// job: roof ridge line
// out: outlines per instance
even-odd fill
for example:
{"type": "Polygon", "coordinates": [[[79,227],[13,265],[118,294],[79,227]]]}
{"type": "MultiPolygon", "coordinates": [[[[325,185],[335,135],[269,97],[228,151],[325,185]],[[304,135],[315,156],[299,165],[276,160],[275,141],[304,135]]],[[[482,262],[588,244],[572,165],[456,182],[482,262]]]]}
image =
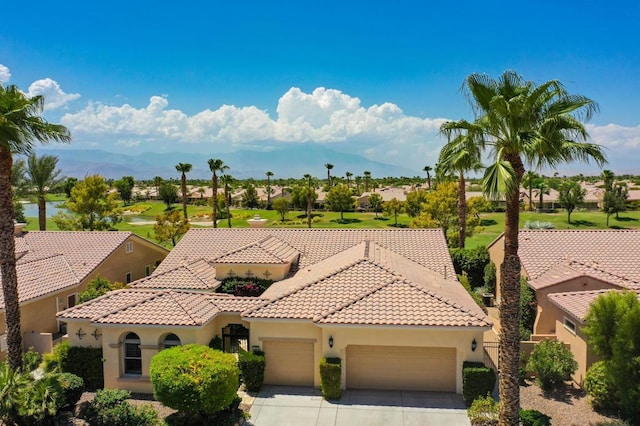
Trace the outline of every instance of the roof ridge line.
{"type": "MultiPolygon", "coordinates": [[[[157,297],[169,291],[164,289],[160,290],[140,289],[121,289],[119,290],[132,291],[130,290],[142,292],[146,291],[150,293],[150,296],[139,301],[131,302],[121,307],[111,310],[96,317],[90,319],[91,322],[97,321],[104,318],[109,315],[126,310],[142,303],[152,300],[157,297]]],[[[102,297],[110,295],[108,293],[102,297]]],[[[101,298],[97,298],[96,300],[101,298]]]]}
{"type": "MultiPolygon", "coordinates": [[[[173,293],[180,293],[179,291],[171,290],[169,290],[168,293],[169,295],[174,301],[185,313],[193,322],[199,325],[205,324],[203,318],[198,318],[198,320],[193,316],[189,310],[185,307],[183,303],[175,297],[173,293]]],[[[209,303],[215,306],[216,306],[220,312],[220,309],[214,304],[209,300],[209,303]]]]}
{"type": "MultiPolygon", "coordinates": [[[[631,281],[629,282],[640,284],[640,281],[630,278],[624,276],[610,271],[602,268],[596,267],[591,264],[584,262],[586,261],[575,260],[570,261],[573,263],[574,262],[586,267],[605,274],[614,277],[619,278],[626,281],[631,281]]],[[[598,266],[600,264],[596,262],[595,262],[598,266]]]]}

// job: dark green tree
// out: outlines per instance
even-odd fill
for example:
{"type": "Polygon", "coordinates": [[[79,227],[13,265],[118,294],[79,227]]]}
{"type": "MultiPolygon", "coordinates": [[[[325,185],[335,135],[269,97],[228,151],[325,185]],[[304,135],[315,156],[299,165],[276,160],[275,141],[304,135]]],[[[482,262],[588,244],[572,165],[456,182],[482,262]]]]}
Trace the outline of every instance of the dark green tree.
{"type": "Polygon", "coordinates": [[[123,176],[122,178],[114,183],[114,185],[118,192],[125,205],[128,205],[131,201],[133,192],[133,188],[135,185],[134,177],[130,176],[123,176]]]}
{"type": "Polygon", "coordinates": [[[341,221],[344,221],[344,211],[352,211],[354,208],[355,201],[351,194],[351,192],[347,186],[343,184],[340,184],[333,187],[332,188],[327,195],[325,202],[331,210],[340,212],[341,217],[341,221]]]}
{"type": "Polygon", "coordinates": [[[252,209],[259,208],[260,204],[260,200],[258,196],[257,191],[254,185],[248,184],[245,190],[242,194],[242,206],[245,208],[252,209]]]}
{"type": "Polygon", "coordinates": [[[568,223],[571,224],[571,214],[575,209],[584,203],[586,193],[586,189],[583,189],[578,182],[572,181],[565,181],[560,185],[559,192],[559,201],[567,211],[568,219],[568,223]]]}
{"type": "Polygon", "coordinates": [[[161,184],[159,193],[158,195],[161,200],[165,202],[167,206],[166,210],[171,209],[172,204],[177,203],[179,200],[178,192],[176,186],[169,182],[170,181],[166,181],[161,184]]]}

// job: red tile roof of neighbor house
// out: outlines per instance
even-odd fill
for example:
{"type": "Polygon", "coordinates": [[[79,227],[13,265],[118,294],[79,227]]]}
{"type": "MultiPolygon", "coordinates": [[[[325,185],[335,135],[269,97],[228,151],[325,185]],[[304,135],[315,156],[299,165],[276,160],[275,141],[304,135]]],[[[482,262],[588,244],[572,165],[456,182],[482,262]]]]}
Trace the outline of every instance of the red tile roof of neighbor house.
{"type": "MultiPolygon", "coordinates": [[[[115,251],[127,241],[133,234],[129,232],[49,231],[29,231],[15,238],[19,301],[25,302],[78,285],[115,251]]],[[[4,308],[4,303],[0,303],[0,310],[4,308]]],[[[0,276],[0,286],[2,281],[0,276]]]]}
{"type": "MultiPolygon", "coordinates": [[[[584,322],[591,304],[596,298],[611,291],[617,291],[612,289],[604,290],[583,291],[559,293],[553,293],[548,296],[550,301],[564,311],[580,321],[584,322]]],[[[640,292],[637,291],[639,300],[640,298],[640,292]]]]}
{"type": "Polygon", "coordinates": [[[245,264],[249,263],[256,264],[282,264],[289,263],[296,259],[300,253],[293,247],[281,240],[270,235],[259,241],[226,253],[211,262],[218,264],[222,263],[229,264],[245,264]]]}
{"type": "Polygon", "coordinates": [[[196,229],[189,231],[154,274],[133,284],[135,290],[119,291],[58,314],[61,319],[86,318],[97,324],[155,324],[200,326],[222,312],[239,312],[246,318],[305,319],[325,324],[428,326],[464,326],[487,327],[491,325],[484,313],[456,280],[444,237],[440,230],[357,230],[216,229],[202,230],[196,229]],[[275,252],[278,259],[295,258],[301,253],[299,264],[290,278],[275,283],[259,298],[237,297],[217,294],[176,290],[138,290],[142,287],[202,290],[202,286],[215,281],[213,263],[242,253],[242,262],[251,262],[252,257],[245,257],[247,247],[260,247],[257,262],[272,261],[275,252]],[[263,257],[266,250],[268,259],[263,257]]]}
{"type": "Polygon", "coordinates": [[[532,282],[540,278],[542,287],[552,285],[553,279],[548,274],[556,274],[562,282],[563,274],[567,276],[573,274],[609,274],[613,277],[617,277],[617,282],[636,283],[640,282],[640,249],[640,230],[520,230],[519,239],[519,255],[524,269],[532,282]]]}

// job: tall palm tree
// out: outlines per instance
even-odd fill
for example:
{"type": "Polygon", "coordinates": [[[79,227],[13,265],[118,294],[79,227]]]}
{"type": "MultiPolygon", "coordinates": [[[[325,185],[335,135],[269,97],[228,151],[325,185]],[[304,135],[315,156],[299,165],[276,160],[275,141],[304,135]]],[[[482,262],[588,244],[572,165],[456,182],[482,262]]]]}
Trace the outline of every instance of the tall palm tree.
{"type": "Polygon", "coordinates": [[[532,196],[533,188],[535,184],[535,180],[539,178],[538,174],[531,170],[528,170],[523,177],[523,184],[528,188],[529,204],[529,211],[533,211],[533,205],[532,196]]]}
{"type": "Polygon", "coordinates": [[[217,171],[222,173],[230,168],[220,159],[209,159],[208,162],[209,167],[212,174],[212,185],[213,209],[212,211],[213,227],[217,229],[217,211],[218,205],[217,200],[218,180],[217,171]]]}
{"type": "Polygon", "coordinates": [[[14,233],[14,218],[11,174],[14,154],[30,154],[33,150],[36,141],[46,143],[50,141],[67,142],[71,140],[70,132],[62,125],[49,123],[40,116],[44,108],[44,98],[40,96],[28,97],[14,85],[4,86],[0,83],[0,266],[5,309],[9,366],[15,371],[22,367],[22,339],[20,327],[20,315],[17,282],[14,233]]]}
{"type": "Polygon", "coordinates": [[[364,176],[364,183],[365,187],[364,191],[367,192],[369,191],[369,182],[371,178],[371,172],[369,171],[365,171],[363,172],[364,176]]]}
{"type": "Polygon", "coordinates": [[[267,209],[271,209],[271,196],[272,190],[271,192],[270,178],[274,175],[272,171],[268,171],[265,173],[267,177],[266,193],[267,191],[267,209]]]}
{"type": "Polygon", "coordinates": [[[332,186],[331,171],[334,167],[334,165],[330,163],[326,163],[324,166],[326,167],[327,171],[327,175],[328,187],[331,188],[332,186]]]}
{"type": "Polygon", "coordinates": [[[525,162],[539,169],[543,167],[554,167],[561,163],[576,160],[586,161],[593,160],[600,165],[607,161],[600,145],[586,142],[588,135],[583,122],[589,119],[599,109],[594,101],[583,96],[569,94],[560,82],[553,80],[538,85],[523,78],[513,71],[505,71],[499,78],[495,79],[483,74],[471,74],[465,80],[463,88],[475,114],[475,119],[472,123],[464,120],[444,124],[441,129],[449,137],[453,135],[471,135],[476,141],[481,152],[488,150],[493,163],[486,169],[483,184],[484,193],[492,200],[503,194],[506,200],[504,242],[504,259],[501,266],[500,283],[501,304],[499,314],[501,327],[499,348],[500,378],[500,425],[513,425],[519,422],[519,316],[521,263],[518,254],[519,190],[525,170],[525,162]]]}
{"type": "Polygon", "coordinates": [[[187,204],[187,194],[186,177],[186,173],[190,172],[192,168],[192,164],[188,163],[178,163],[175,167],[177,171],[181,172],[181,181],[182,199],[184,219],[188,221],[187,204]]]}
{"type": "Polygon", "coordinates": [[[311,228],[312,219],[311,215],[312,205],[312,191],[315,191],[315,186],[313,181],[313,177],[309,174],[305,174],[304,179],[307,186],[305,194],[306,194],[307,208],[307,213],[306,211],[307,216],[308,228],[311,228]]]}
{"type": "Polygon", "coordinates": [[[348,171],[345,174],[347,181],[347,185],[350,189],[350,183],[351,183],[350,179],[353,175],[354,174],[348,171]]]}
{"type": "Polygon", "coordinates": [[[550,193],[551,187],[547,184],[544,182],[539,182],[536,186],[536,191],[539,198],[539,201],[538,208],[540,212],[544,207],[543,204],[544,199],[544,195],[549,195],[550,193]]]}
{"type": "Polygon", "coordinates": [[[55,180],[60,173],[60,170],[56,170],[58,160],[57,156],[45,155],[38,157],[33,153],[28,156],[27,163],[27,175],[31,184],[34,189],[37,198],[39,222],[39,230],[43,231],[46,230],[46,195],[49,188],[53,185],[55,180]]]}
{"type": "Polygon", "coordinates": [[[153,180],[154,185],[156,189],[156,199],[159,199],[160,187],[161,186],[163,182],[163,178],[160,176],[155,176],[153,180]]]}
{"type": "Polygon", "coordinates": [[[466,239],[466,218],[467,214],[466,191],[464,173],[468,171],[476,171],[482,169],[480,149],[477,142],[469,135],[459,134],[445,145],[441,150],[438,163],[444,172],[456,171],[459,175],[458,184],[458,227],[459,231],[458,242],[458,247],[464,248],[466,239]]]}
{"type": "Polygon", "coordinates": [[[224,186],[224,190],[225,206],[228,223],[228,228],[232,228],[230,209],[231,203],[231,187],[235,181],[235,180],[231,175],[225,174],[220,178],[224,186]]]}
{"type": "Polygon", "coordinates": [[[425,171],[427,176],[427,182],[429,191],[431,188],[431,177],[430,173],[433,169],[431,166],[427,165],[423,168],[423,171],[425,171]]]}

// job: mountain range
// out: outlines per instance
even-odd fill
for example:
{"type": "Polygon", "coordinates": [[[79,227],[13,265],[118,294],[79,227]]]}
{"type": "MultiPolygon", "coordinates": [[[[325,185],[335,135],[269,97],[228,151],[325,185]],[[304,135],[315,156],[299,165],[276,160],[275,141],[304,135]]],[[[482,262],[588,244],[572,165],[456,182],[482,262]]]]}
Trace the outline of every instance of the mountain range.
{"type": "Polygon", "coordinates": [[[82,178],[87,175],[96,174],[115,179],[130,175],[138,179],[150,179],[157,175],[166,178],[179,176],[174,166],[179,163],[191,163],[193,168],[187,177],[201,179],[210,178],[211,174],[207,162],[208,158],[221,158],[230,168],[228,173],[238,179],[254,178],[263,179],[267,171],[272,171],[275,178],[300,178],[307,173],[320,178],[326,176],[327,171],[324,165],[329,162],[334,165],[331,175],[344,177],[347,170],[355,175],[362,175],[365,170],[371,171],[373,177],[402,176],[413,176],[422,175],[421,171],[370,160],[361,155],[339,152],[321,145],[307,144],[291,144],[287,148],[267,151],[242,150],[224,153],[165,153],[151,152],[135,154],[109,152],[97,150],[63,149],[42,149],[38,153],[58,156],[58,167],[64,176],[82,178]]]}

